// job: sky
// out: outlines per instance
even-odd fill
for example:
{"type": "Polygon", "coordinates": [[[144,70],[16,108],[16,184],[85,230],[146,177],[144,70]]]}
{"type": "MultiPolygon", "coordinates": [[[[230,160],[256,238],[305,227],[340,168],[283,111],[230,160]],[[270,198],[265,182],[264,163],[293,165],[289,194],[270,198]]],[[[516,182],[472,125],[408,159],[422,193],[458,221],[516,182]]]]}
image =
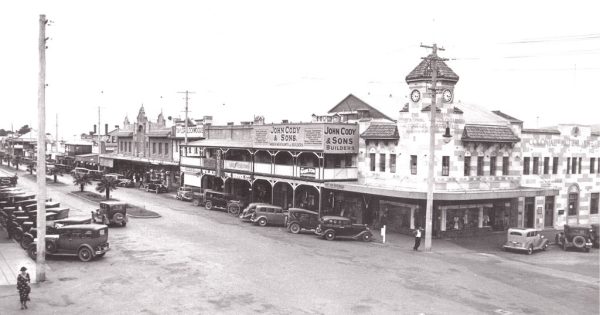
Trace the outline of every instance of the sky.
{"type": "Polygon", "coordinates": [[[39,14],[44,14],[53,22],[47,27],[46,74],[46,131],[55,135],[58,115],[58,137],[69,140],[97,125],[99,106],[101,125],[121,125],[126,114],[133,121],[142,103],[150,119],[155,120],[162,110],[165,117],[184,117],[185,100],[182,91],[194,91],[189,100],[190,116],[196,118],[211,114],[216,124],[253,120],[254,115],[264,115],[267,122],[292,121],[309,121],[311,114],[323,114],[351,93],[396,119],[410,91],[403,78],[430,52],[419,45],[436,43],[445,48],[440,54],[460,77],[455,90],[455,101],[474,104],[490,110],[500,110],[524,121],[527,128],[543,127],[563,123],[600,124],[597,93],[600,74],[600,23],[597,16],[599,1],[311,1],[111,1],[4,1],[0,2],[0,32],[2,39],[0,54],[0,128],[15,130],[26,123],[37,128],[39,14]]]}

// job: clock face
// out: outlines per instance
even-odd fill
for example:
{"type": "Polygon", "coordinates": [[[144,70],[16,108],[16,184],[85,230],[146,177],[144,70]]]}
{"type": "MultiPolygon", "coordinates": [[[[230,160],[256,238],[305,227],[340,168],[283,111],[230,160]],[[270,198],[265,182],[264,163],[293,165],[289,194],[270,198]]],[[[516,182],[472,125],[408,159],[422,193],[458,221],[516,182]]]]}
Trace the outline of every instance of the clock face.
{"type": "Polygon", "coordinates": [[[411,93],[411,99],[413,102],[417,102],[419,101],[421,96],[419,91],[417,90],[413,90],[411,93]]]}
{"type": "Polygon", "coordinates": [[[452,93],[451,91],[446,89],[446,90],[443,91],[443,100],[448,103],[452,101],[453,97],[452,93]]]}

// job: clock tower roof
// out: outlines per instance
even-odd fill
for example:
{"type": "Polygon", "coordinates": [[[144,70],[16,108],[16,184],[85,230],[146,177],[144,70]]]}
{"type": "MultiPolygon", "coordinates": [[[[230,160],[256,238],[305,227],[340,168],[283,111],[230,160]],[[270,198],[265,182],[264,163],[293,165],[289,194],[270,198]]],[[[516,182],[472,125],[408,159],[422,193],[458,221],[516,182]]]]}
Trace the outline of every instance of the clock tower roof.
{"type": "MultiPolygon", "coordinates": [[[[431,67],[429,59],[423,59],[406,77],[405,79],[407,83],[415,82],[430,81],[431,79],[431,67]]],[[[437,64],[438,74],[437,76],[438,80],[443,81],[454,83],[458,82],[459,77],[451,68],[447,66],[445,62],[441,60],[436,60],[437,64]]],[[[433,57],[431,55],[427,57],[433,57]]]]}

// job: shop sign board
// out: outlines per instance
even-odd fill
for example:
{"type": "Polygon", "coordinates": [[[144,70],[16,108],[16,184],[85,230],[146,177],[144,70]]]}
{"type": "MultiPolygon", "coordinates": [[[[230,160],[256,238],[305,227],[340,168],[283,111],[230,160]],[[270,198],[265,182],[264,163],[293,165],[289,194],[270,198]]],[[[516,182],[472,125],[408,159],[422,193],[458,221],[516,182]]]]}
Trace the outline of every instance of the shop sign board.
{"type": "Polygon", "coordinates": [[[187,174],[191,174],[200,173],[200,169],[193,168],[189,167],[181,166],[180,169],[180,171],[187,174]]]}
{"type": "Polygon", "coordinates": [[[256,148],[268,148],[310,150],[321,151],[328,153],[358,153],[358,125],[354,124],[278,124],[276,125],[259,125],[253,126],[252,136],[253,140],[253,146],[256,148]]]}
{"type": "Polygon", "coordinates": [[[108,158],[100,157],[100,165],[106,167],[110,167],[110,168],[114,167],[113,165],[114,160],[112,158],[108,158]]]}
{"type": "Polygon", "coordinates": [[[316,176],[316,168],[312,167],[300,167],[300,177],[304,177],[315,178],[316,176]]]}
{"type": "MultiPolygon", "coordinates": [[[[203,125],[199,125],[195,126],[188,126],[187,129],[187,134],[188,138],[204,138],[204,130],[203,125]]],[[[175,136],[179,138],[180,137],[185,137],[185,133],[186,127],[184,126],[178,126],[176,127],[175,128],[175,136]]]]}
{"type": "Polygon", "coordinates": [[[217,174],[215,170],[213,170],[201,169],[201,173],[205,175],[209,175],[216,176],[216,174],[217,174]]]}
{"type": "Polygon", "coordinates": [[[247,174],[241,174],[229,172],[225,172],[225,177],[229,177],[231,178],[245,180],[250,181],[251,179],[251,175],[247,174]]]}

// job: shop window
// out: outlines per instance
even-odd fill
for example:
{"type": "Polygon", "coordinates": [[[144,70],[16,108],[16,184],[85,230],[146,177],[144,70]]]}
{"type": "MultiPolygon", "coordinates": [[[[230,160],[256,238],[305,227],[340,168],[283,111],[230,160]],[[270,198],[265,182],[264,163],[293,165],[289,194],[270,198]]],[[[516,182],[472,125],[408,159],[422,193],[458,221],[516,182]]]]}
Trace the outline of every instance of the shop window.
{"type": "Polygon", "coordinates": [[[152,154],[155,154],[156,152],[156,143],[152,143],[152,154]]]}
{"type": "Polygon", "coordinates": [[[595,158],[590,158],[590,174],[596,173],[595,172],[595,167],[596,161],[595,163],[595,158]]]}
{"type": "Polygon", "coordinates": [[[446,230],[461,230],[473,228],[477,228],[479,225],[479,208],[471,208],[469,209],[447,209],[446,214],[446,230]]]}
{"type": "Polygon", "coordinates": [[[483,176],[484,174],[483,170],[484,166],[484,157],[482,156],[478,156],[477,161],[477,176],[483,176]]]}
{"type": "Polygon", "coordinates": [[[599,157],[595,160],[597,160],[597,167],[596,169],[599,174],[600,172],[600,157],[599,157]]]}
{"type": "Polygon", "coordinates": [[[591,194],[590,203],[590,214],[598,214],[599,205],[600,197],[600,193],[593,193],[591,194]]]}
{"type": "Polygon", "coordinates": [[[533,157],[533,166],[532,173],[535,174],[539,174],[539,157],[533,157]]]}
{"type": "Polygon", "coordinates": [[[442,176],[449,176],[449,165],[450,161],[449,156],[443,156],[442,159],[442,176]]]}
{"type": "Polygon", "coordinates": [[[385,172],[385,156],[387,155],[383,154],[380,154],[379,164],[379,168],[380,172],[385,172]]]}
{"type": "Polygon", "coordinates": [[[495,156],[491,156],[490,159],[490,176],[495,176],[496,174],[497,161],[497,157],[495,156]]]}
{"type": "Polygon", "coordinates": [[[523,162],[523,174],[526,175],[530,174],[530,157],[524,157],[523,162]]]}
{"type": "Polygon", "coordinates": [[[158,154],[161,155],[162,155],[162,143],[158,143],[158,154]]]}
{"type": "Polygon", "coordinates": [[[577,193],[570,193],[568,197],[568,215],[576,215],[578,210],[578,202],[579,194],[577,193]]]}
{"type": "Polygon", "coordinates": [[[132,152],[132,144],[130,140],[128,143],[128,152],[132,152]]]}
{"type": "Polygon", "coordinates": [[[417,156],[415,155],[411,155],[410,163],[411,173],[412,175],[416,175],[417,173],[417,156]]]}
{"type": "Polygon", "coordinates": [[[544,157],[543,174],[549,174],[549,161],[550,161],[549,157],[544,157]]]}
{"type": "Polygon", "coordinates": [[[464,176],[470,176],[470,171],[471,157],[469,156],[465,156],[464,159],[464,176]]]}
{"type": "Polygon", "coordinates": [[[169,153],[169,143],[164,143],[164,151],[165,155],[168,155],[169,153]]]}
{"type": "Polygon", "coordinates": [[[389,159],[390,167],[390,171],[391,173],[395,173],[396,171],[396,154],[390,154],[390,161],[389,159]]]}
{"type": "Polygon", "coordinates": [[[508,175],[509,173],[509,158],[508,156],[504,156],[503,158],[502,171],[502,175],[508,175]]]}
{"type": "Polygon", "coordinates": [[[557,174],[558,172],[559,158],[557,157],[553,157],[553,167],[552,172],[553,174],[557,174]]]}
{"type": "Polygon", "coordinates": [[[582,157],[579,157],[578,162],[578,174],[581,174],[582,172],[582,157]]]}
{"type": "Polygon", "coordinates": [[[351,154],[347,154],[345,157],[345,167],[349,168],[350,167],[354,167],[354,163],[353,156],[351,154]]]}
{"type": "Polygon", "coordinates": [[[369,153],[370,161],[370,171],[375,171],[375,158],[376,154],[375,153],[371,153],[370,155],[369,153]]]}

